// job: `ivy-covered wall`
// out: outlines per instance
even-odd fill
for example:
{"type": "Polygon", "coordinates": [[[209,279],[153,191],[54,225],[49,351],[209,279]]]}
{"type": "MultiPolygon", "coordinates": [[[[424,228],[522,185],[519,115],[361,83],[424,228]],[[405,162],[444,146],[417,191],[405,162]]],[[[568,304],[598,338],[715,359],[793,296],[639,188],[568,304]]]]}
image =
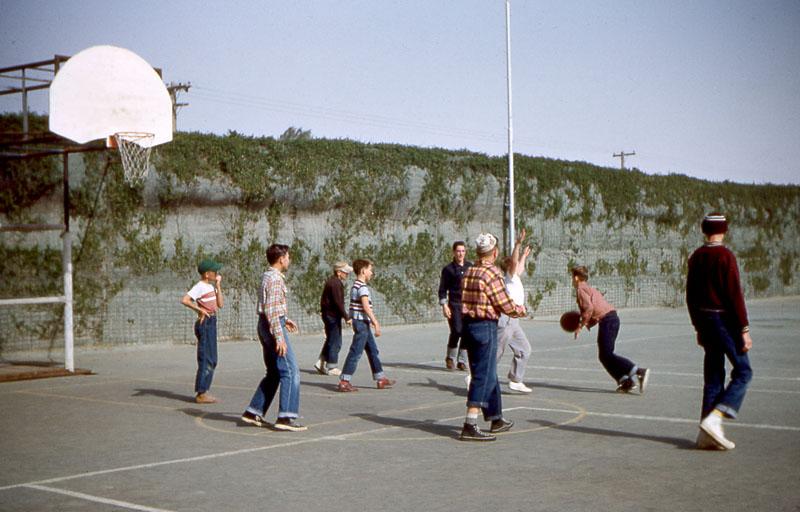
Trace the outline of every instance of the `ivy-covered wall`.
{"type": "MultiPolygon", "coordinates": [[[[291,296],[290,311],[305,331],[322,330],[316,313],[322,284],[334,261],[366,257],[376,261],[376,311],[386,324],[435,320],[440,317],[436,299],[439,272],[450,257],[450,244],[457,239],[472,240],[481,231],[491,231],[502,239],[507,159],[466,152],[304,137],[254,138],[231,132],[225,136],[178,132],[173,142],[156,148],[148,180],[134,187],[126,185],[115,153],[92,153],[70,159],[77,337],[80,344],[104,344],[193,341],[192,314],[178,303],[181,296],[196,280],[196,261],[210,255],[224,263],[223,286],[227,296],[220,329],[221,338],[254,337],[254,303],[266,247],[275,241],[292,246],[293,265],[288,274],[291,296]]],[[[556,314],[573,307],[568,268],[577,263],[589,265],[593,281],[618,307],[679,306],[682,302],[686,258],[702,241],[698,226],[703,214],[714,209],[726,212],[732,225],[729,243],[738,256],[748,297],[800,293],[797,273],[800,268],[800,187],[707,182],[680,175],[654,176],[635,171],[621,171],[587,164],[515,155],[517,223],[531,234],[533,252],[525,279],[529,309],[538,314],[556,314]]],[[[60,241],[57,235],[1,233],[0,256],[3,298],[60,294],[60,241]]],[[[2,222],[60,222],[60,159],[45,158],[27,161],[2,160],[2,222]]],[[[0,307],[0,351],[58,346],[61,338],[61,306],[0,307]]],[[[15,116],[0,116],[0,128],[19,122],[15,116]]]]}

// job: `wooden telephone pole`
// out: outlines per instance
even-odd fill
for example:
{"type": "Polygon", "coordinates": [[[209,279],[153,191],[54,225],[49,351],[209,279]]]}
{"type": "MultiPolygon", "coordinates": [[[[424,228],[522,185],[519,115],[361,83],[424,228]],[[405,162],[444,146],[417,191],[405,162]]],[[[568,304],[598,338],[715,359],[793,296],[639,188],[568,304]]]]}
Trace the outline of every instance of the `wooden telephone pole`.
{"type": "Polygon", "coordinates": [[[625,156],[631,156],[636,154],[635,151],[628,153],[623,152],[625,151],[619,151],[621,152],[617,154],[617,153],[613,154],[613,157],[619,157],[620,159],[620,169],[622,170],[626,169],[624,164],[625,160],[625,156]]]}

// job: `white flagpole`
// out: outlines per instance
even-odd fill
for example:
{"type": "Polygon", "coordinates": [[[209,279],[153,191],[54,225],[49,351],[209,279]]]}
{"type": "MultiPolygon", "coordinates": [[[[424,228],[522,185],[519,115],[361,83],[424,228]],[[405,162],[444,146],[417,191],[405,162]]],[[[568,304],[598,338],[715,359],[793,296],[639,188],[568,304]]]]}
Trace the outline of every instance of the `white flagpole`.
{"type": "Polygon", "coordinates": [[[508,238],[509,241],[507,250],[510,252],[515,240],[515,224],[514,177],[513,142],[512,90],[511,65],[511,46],[510,23],[510,0],[506,0],[505,4],[506,10],[506,45],[507,67],[507,96],[508,118],[508,191],[509,195],[508,212],[509,225],[508,238]]]}

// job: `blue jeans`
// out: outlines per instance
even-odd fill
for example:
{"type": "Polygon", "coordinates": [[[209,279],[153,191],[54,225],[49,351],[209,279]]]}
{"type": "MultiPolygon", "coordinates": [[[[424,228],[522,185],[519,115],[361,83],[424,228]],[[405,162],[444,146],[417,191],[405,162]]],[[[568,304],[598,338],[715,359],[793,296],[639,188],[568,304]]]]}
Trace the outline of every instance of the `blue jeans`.
{"type": "Polygon", "coordinates": [[[736,417],[744,399],[748,385],[753,374],[747,353],[742,352],[743,344],[742,336],[734,329],[730,328],[725,320],[724,315],[719,313],[705,313],[698,329],[699,339],[705,351],[704,364],[704,383],[701,415],[703,419],[716,408],[730,418],[736,417]],[[725,388],[725,357],[732,363],[731,380],[725,388]]]}
{"type": "Polygon", "coordinates": [[[210,388],[217,363],[217,316],[206,317],[202,324],[199,320],[195,322],[194,329],[197,340],[197,361],[198,367],[195,382],[195,392],[198,394],[207,392],[210,388]]]}
{"type": "Polygon", "coordinates": [[[637,368],[635,364],[626,358],[615,354],[615,343],[620,327],[620,321],[616,311],[611,311],[602,318],[598,325],[598,334],[597,338],[598,352],[598,359],[609,374],[619,383],[633,376],[636,372],[637,368]]]}
{"type": "Polygon", "coordinates": [[[486,422],[502,418],[502,407],[501,392],[496,370],[497,366],[496,358],[497,350],[497,320],[471,320],[465,319],[463,332],[466,349],[468,354],[471,379],[468,391],[467,407],[481,407],[486,422]]]}
{"type": "Polygon", "coordinates": [[[342,329],[340,317],[333,317],[326,315],[322,315],[323,324],[326,338],[320,354],[320,359],[326,362],[329,369],[337,367],[338,362],[338,356],[341,348],[342,340],[342,329]]]}
{"type": "Polygon", "coordinates": [[[354,333],[352,341],[340,379],[346,381],[350,381],[357,368],[362,352],[366,351],[369,364],[375,381],[385,377],[379,355],[379,351],[368,321],[353,319],[352,324],[354,333]]]}
{"type": "Polygon", "coordinates": [[[261,381],[253,396],[249,405],[246,410],[254,415],[263,416],[269,407],[279,387],[280,389],[278,418],[295,418],[299,417],[300,395],[300,382],[299,371],[285,325],[285,317],[280,317],[280,323],[286,345],[286,355],[278,356],[276,352],[276,341],[270,330],[270,325],[265,315],[259,315],[257,330],[262,347],[264,361],[266,369],[266,375],[261,381]]]}

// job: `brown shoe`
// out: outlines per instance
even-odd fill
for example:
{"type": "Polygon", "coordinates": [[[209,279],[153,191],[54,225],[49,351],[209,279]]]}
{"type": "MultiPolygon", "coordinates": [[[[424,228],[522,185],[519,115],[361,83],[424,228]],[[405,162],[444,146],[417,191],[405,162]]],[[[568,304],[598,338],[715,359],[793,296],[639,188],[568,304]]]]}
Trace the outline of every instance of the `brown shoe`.
{"type": "Polygon", "coordinates": [[[467,371],[467,367],[465,363],[461,362],[458,362],[457,367],[458,370],[463,371],[467,371]]]}
{"type": "Polygon", "coordinates": [[[377,388],[380,389],[385,389],[392,388],[392,387],[396,382],[395,380],[391,380],[385,377],[383,377],[377,381],[377,388]]]}
{"type": "Polygon", "coordinates": [[[349,381],[341,380],[340,379],[337,389],[338,392],[356,392],[359,390],[355,387],[353,386],[352,385],[349,381]]]}
{"type": "Polygon", "coordinates": [[[455,367],[455,363],[454,359],[450,357],[446,357],[445,361],[445,365],[448,370],[453,370],[455,367]]]}
{"type": "Polygon", "coordinates": [[[196,403],[203,404],[211,404],[219,402],[217,399],[208,393],[201,393],[196,395],[195,399],[196,403]]]}

